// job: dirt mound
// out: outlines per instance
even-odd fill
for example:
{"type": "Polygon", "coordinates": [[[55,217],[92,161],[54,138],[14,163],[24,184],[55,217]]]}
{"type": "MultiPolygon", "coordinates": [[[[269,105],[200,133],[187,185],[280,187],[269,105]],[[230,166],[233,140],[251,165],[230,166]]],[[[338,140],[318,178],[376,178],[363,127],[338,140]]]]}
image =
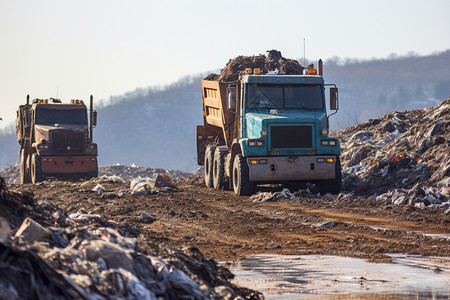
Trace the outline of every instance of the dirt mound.
{"type": "Polygon", "coordinates": [[[239,75],[243,74],[246,68],[250,68],[252,69],[259,68],[262,74],[266,74],[272,71],[278,74],[293,75],[301,75],[304,68],[296,60],[284,58],[281,54],[281,52],[276,50],[268,50],[265,55],[261,54],[256,56],[239,56],[230,60],[224,69],[222,69],[220,74],[211,74],[204,78],[206,80],[216,80],[226,82],[238,80],[239,75]]]}
{"type": "Polygon", "coordinates": [[[444,205],[449,207],[450,186],[450,98],[436,106],[428,108],[401,112],[394,112],[379,119],[372,119],[365,123],[336,132],[334,135],[340,138],[342,150],[341,161],[343,169],[343,187],[345,191],[367,196],[375,196],[395,204],[411,204],[419,207],[444,205]]]}

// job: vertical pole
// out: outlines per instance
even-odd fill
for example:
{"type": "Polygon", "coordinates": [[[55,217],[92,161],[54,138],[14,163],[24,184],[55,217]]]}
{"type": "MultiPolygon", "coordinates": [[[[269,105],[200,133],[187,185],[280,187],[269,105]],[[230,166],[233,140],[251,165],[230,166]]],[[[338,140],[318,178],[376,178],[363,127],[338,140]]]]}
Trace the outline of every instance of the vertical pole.
{"type": "Polygon", "coordinates": [[[303,44],[304,48],[303,46],[304,50],[304,67],[306,67],[306,59],[305,56],[306,58],[305,49],[306,48],[305,45],[306,41],[305,43],[305,39],[304,37],[303,42],[304,46],[303,44]]]}
{"type": "Polygon", "coordinates": [[[92,144],[93,141],[93,97],[91,94],[90,99],[90,140],[92,144]]]}

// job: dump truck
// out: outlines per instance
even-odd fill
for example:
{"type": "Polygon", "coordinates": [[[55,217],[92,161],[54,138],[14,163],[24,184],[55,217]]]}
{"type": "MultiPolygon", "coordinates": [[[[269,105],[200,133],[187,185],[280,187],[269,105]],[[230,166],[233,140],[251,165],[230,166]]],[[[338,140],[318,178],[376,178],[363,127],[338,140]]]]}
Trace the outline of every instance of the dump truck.
{"type": "Polygon", "coordinates": [[[287,183],[298,186],[313,182],[320,193],[340,193],[341,183],[340,146],[339,139],[329,136],[329,116],[336,113],[338,109],[338,89],[335,84],[325,84],[323,77],[323,62],[319,59],[318,70],[313,67],[304,69],[301,75],[281,75],[276,72],[268,72],[263,75],[259,69],[246,68],[236,81],[224,82],[217,80],[201,80],[204,125],[197,126],[197,163],[204,166],[204,177],[206,186],[217,189],[233,189],[237,195],[249,195],[254,193],[257,185],[287,183]],[[331,114],[327,113],[325,97],[326,89],[329,89],[329,110],[331,114]]]}
{"type": "Polygon", "coordinates": [[[20,183],[37,183],[49,177],[74,179],[98,177],[97,146],[93,141],[93,129],[96,125],[97,113],[93,109],[93,97],[90,95],[90,109],[89,112],[83,100],[73,99],[68,103],[64,103],[59,99],[52,98],[46,99],[35,99],[31,102],[28,94],[25,105],[20,105],[17,111],[16,132],[20,148],[20,183]]]}

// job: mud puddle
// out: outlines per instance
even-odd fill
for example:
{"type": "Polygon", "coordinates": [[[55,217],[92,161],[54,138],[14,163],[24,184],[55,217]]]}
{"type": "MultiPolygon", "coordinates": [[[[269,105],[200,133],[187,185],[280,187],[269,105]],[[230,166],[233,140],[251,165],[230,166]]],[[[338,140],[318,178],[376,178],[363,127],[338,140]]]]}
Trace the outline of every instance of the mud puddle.
{"type": "Polygon", "coordinates": [[[301,298],[326,299],[353,299],[356,295],[372,299],[392,297],[388,299],[400,299],[413,297],[419,299],[450,299],[450,258],[432,257],[409,255],[392,254],[392,263],[369,263],[362,259],[332,256],[308,255],[297,256],[277,255],[255,255],[242,259],[229,268],[236,276],[233,283],[263,292],[266,299],[297,299],[301,298]]]}

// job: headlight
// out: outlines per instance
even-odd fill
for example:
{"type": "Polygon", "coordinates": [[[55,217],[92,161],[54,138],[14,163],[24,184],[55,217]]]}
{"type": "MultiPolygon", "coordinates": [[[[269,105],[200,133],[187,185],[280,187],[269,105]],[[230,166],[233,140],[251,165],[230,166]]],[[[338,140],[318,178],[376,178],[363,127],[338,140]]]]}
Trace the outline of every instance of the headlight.
{"type": "Polygon", "coordinates": [[[336,146],[337,144],[336,140],[322,140],[321,143],[321,145],[326,146],[336,146]]]}
{"type": "Polygon", "coordinates": [[[264,145],[264,141],[258,140],[250,140],[252,141],[248,141],[248,146],[251,147],[260,147],[264,145]]]}
{"type": "Polygon", "coordinates": [[[328,135],[328,129],[327,128],[323,128],[321,131],[322,136],[324,136],[328,135]]]}
{"type": "Polygon", "coordinates": [[[268,134],[267,130],[263,129],[263,131],[262,129],[260,133],[261,137],[264,137],[268,135],[268,134]]]}

